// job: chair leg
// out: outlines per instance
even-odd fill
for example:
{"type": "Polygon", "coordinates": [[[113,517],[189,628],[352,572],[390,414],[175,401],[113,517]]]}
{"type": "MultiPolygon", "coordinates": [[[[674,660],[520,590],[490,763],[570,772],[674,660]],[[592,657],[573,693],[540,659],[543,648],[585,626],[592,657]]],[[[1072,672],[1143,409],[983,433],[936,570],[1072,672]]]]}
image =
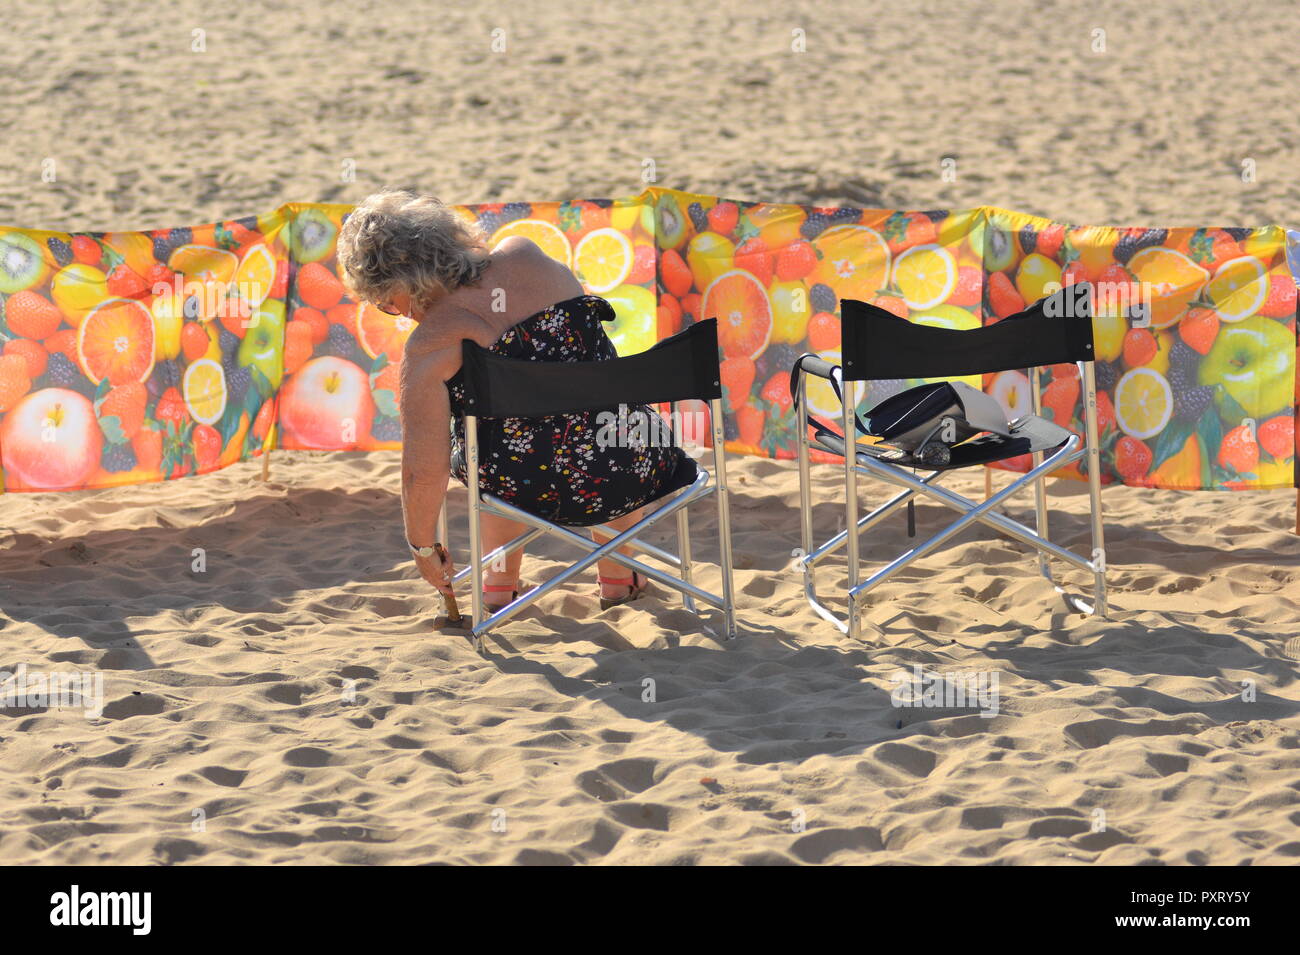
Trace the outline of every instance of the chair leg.
{"type": "Polygon", "coordinates": [[[729,640],[736,636],[733,579],[733,560],[729,501],[725,454],[725,440],[722,401],[714,398],[710,403],[713,443],[717,504],[719,526],[720,556],[725,623],[725,638],[729,640]]]}
{"type": "Polygon", "coordinates": [[[847,532],[846,545],[848,565],[847,610],[848,637],[855,640],[860,638],[859,614],[854,592],[859,581],[859,552],[856,454],[857,436],[854,405],[851,399],[854,389],[847,385],[842,385],[842,423],[845,447],[844,461],[845,475],[845,527],[847,532]]]}
{"type": "MultiPolygon", "coordinates": [[[[676,514],[677,532],[681,577],[687,584],[692,583],[691,571],[692,567],[692,556],[688,512],[687,508],[683,508],[676,514]]],[[[695,612],[696,608],[693,597],[687,591],[682,591],[683,606],[688,611],[695,612]]]]}
{"type": "Polygon", "coordinates": [[[1106,584],[1106,565],[1102,517],[1099,433],[1096,393],[1095,366],[1093,362],[1081,362],[1080,366],[1084,383],[1085,417],[1092,544],[1091,556],[1094,575],[1094,594],[1093,613],[1103,617],[1108,615],[1106,584]]]}
{"type": "MultiPolygon", "coordinates": [[[[471,627],[476,627],[484,620],[482,585],[482,545],[480,519],[479,454],[476,416],[465,415],[465,443],[469,509],[471,615],[471,627]]],[[[482,636],[476,638],[476,646],[482,650],[482,636]]]]}
{"type": "MultiPolygon", "coordinates": [[[[1034,482],[1035,502],[1036,530],[1039,536],[1045,539],[1050,539],[1045,478],[1041,477],[1034,482]]],[[[1040,371],[1037,367],[1029,369],[1032,410],[1035,415],[1041,416],[1042,410],[1041,381],[1040,371]]],[[[1041,551],[1037,551],[1037,557],[1040,573],[1051,582],[1052,579],[1049,558],[1041,551]]],[[[1032,467],[1037,468],[1043,461],[1043,452],[1035,452],[1031,455],[1032,467]]]]}

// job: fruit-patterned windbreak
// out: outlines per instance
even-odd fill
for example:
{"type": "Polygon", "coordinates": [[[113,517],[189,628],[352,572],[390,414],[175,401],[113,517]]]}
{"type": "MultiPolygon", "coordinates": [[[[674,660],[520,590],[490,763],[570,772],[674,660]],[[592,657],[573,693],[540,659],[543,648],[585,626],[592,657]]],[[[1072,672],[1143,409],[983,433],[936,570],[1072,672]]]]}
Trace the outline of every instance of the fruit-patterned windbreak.
{"type": "MultiPolygon", "coordinates": [[[[453,207],[485,228],[493,243],[523,234],[575,272],[588,292],[609,299],[617,316],[608,331],[621,354],[634,354],[702,317],[718,318],[729,451],[793,458],[797,424],[787,383],[791,363],[806,350],[838,360],[840,300],[870,301],[913,321],[960,329],[998,321],[1065,283],[1094,282],[1103,482],[1179,489],[1289,487],[1296,484],[1296,282],[1300,235],[1279,229],[1078,227],[1000,209],[893,211],[744,202],[653,188],[635,197],[453,207]],[[1149,301],[1145,320],[1130,320],[1130,295],[1149,301]]],[[[336,242],[348,205],[294,204],[267,215],[147,233],[62,233],[0,228],[0,460],[5,490],[66,490],[159,480],[207,471],[262,454],[263,448],[375,450],[400,448],[397,374],[412,321],[349,300],[337,275],[336,242]]],[[[1056,366],[1042,376],[1042,413],[1075,430],[1081,429],[1080,381],[1075,366],[1056,366]]],[[[1026,374],[1008,371],[967,380],[998,398],[1013,419],[1033,407],[1026,374]]],[[[863,410],[917,381],[860,382],[854,396],[863,410]]],[[[808,401],[813,413],[838,416],[838,400],[828,386],[810,378],[808,401]]]]}

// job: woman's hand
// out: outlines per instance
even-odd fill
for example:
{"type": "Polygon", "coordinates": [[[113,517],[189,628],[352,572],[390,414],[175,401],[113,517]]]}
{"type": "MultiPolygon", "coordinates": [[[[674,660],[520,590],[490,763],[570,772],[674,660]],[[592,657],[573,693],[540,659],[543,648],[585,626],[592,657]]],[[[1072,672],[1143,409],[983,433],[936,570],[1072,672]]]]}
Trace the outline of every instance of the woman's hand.
{"type": "Polygon", "coordinates": [[[421,577],[442,593],[449,595],[453,593],[451,579],[455,572],[449,554],[443,549],[439,547],[431,557],[425,557],[415,556],[416,565],[421,577]]]}

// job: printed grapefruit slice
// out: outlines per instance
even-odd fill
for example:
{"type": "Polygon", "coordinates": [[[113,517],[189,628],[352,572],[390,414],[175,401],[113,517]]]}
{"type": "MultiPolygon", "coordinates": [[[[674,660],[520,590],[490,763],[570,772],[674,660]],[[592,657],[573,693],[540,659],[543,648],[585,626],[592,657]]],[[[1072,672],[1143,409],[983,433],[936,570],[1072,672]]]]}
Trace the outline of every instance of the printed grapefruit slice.
{"type": "Polygon", "coordinates": [[[381,354],[387,354],[391,363],[401,362],[405,343],[417,324],[413,319],[402,315],[389,315],[368,304],[357,305],[356,328],[356,337],[362,348],[371,359],[376,359],[381,354]]]}
{"type": "Polygon", "coordinates": [[[574,252],[575,271],[592,294],[599,294],[613,289],[624,283],[633,268],[633,249],[626,236],[612,228],[600,228],[589,233],[581,239],[574,252]]]}
{"type": "Polygon", "coordinates": [[[550,257],[568,268],[572,266],[572,252],[568,239],[556,225],[539,219],[521,219],[503,225],[494,232],[491,239],[491,246],[494,250],[504,239],[514,236],[522,236],[531,240],[536,244],[550,257]]]}
{"type": "Polygon", "coordinates": [[[893,273],[894,281],[907,305],[912,309],[925,310],[940,305],[948,299],[955,288],[957,276],[956,264],[950,252],[937,244],[915,246],[903,253],[895,263],[893,273]]]}
{"type": "Polygon", "coordinates": [[[97,384],[107,376],[112,385],[146,381],[153,368],[155,353],[155,332],[152,314],[139,301],[113,297],[89,312],[79,327],[77,335],[77,356],[82,370],[91,381],[97,384]]]}
{"type": "Polygon", "coordinates": [[[891,262],[890,250],[884,239],[874,230],[864,226],[842,225],[827,229],[811,242],[820,257],[810,282],[827,284],[841,300],[846,297],[868,302],[888,284],[891,262]]]}
{"type": "Polygon", "coordinates": [[[766,291],[751,272],[741,269],[735,269],[720,275],[706,288],[701,301],[701,317],[716,318],[718,323],[718,340],[726,358],[743,357],[757,359],[769,344],[773,322],[772,308],[766,291]]]}
{"type": "Polygon", "coordinates": [[[203,358],[192,363],[187,369],[182,381],[182,392],[186,406],[194,420],[202,424],[212,425],[222,418],[227,402],[227,389],[224,371],[221,365],[211,359],[203,358]]]}

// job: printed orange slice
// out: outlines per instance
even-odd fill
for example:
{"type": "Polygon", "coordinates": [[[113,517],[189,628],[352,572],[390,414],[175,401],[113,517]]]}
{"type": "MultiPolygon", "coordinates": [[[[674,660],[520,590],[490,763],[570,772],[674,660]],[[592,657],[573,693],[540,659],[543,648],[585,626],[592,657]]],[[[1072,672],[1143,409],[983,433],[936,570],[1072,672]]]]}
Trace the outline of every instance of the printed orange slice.
{"type": "Polygon", "coordinates": [[[227,389],[223,367],[209,358],[202,358],[192,363],[187,369],[182,381],[182,393],[186,406],[194,420],[202,424],[212,425],[222,418],[227,402],[227,389]]]}
{"type": "Polygon", "coordinates": [[[356,328],[356,338],[363,349],[370,358],[375,359],[381,354],[387,354],[391,362],[397,363],[401,360],[405,343],[417,324],[412,318],[400,315],[389,315],[368,304],[357,305],[356,328]]]}
{"type": "Polygon", "coordinates": [[[701,316],[718,320],[718,340],[725,357],[745,357],[753,359],[761,355],[769,343],[773,322],[772,309],[766,291],[751,272],[741,269],[735,269],[723,274],[710,283],[703,295],[701,303],[701,316]]]}

